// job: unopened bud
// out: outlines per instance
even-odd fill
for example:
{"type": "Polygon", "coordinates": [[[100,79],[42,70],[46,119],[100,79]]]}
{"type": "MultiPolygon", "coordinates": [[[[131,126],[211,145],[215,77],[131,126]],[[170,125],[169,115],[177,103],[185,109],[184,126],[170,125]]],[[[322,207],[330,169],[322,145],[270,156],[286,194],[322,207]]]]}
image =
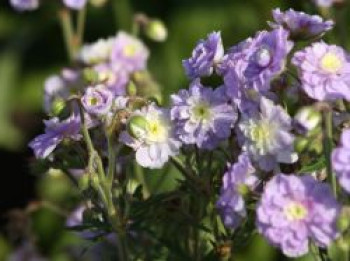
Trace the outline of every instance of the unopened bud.
{"type": "Polygon", "coordinates": [[[145,32],[148,37],[153,40],[158,42],[162,42],[166,40],[168,35],[167,29],[163,22],[160,20],[150,20],[152,21],[148,22],[145,28],[145,32]]]}
{"type": "Polygon", "coordinates": [[[135,96],[137,93],[137,88],[133,81],[132,82],[131,80],[127,86],[127,94],[130,96],[135,96]]]}
{"type": "Polygon", "coordinates": [[[90,184],[90,179],[89,174],[85,173],[87,174],[84,174],[79,180],[79,187],[81,190],[85,190],[88,189],[88,188],[90,184]]]}
{"type": "Polygon", "coordinates": [[[83,70],[83,77],[86,82],[91,83],[95,83],[99,81],[100,79],[99,75],[95,70],[90,68],[87,68],[83,70]]]}
{"type": "Polygon", "coordinates": [[[95,7],[102,7],[106,4],[108,0],[90,0],[91,5],[95,7]]]}
{"type": "Polygon", "coordinates": [[[309,143],[308,139],[301,137],[300,137],[296,139],[294,143],[294,147],[296,152],[299,153],[303,152],[307,147],[309,143]]]}
{"type": "Polygon", "coordinates": [[[350,228],[350,208],[348,207],[344,207],[342,210],[340,215],[337,221],[337,226],[339,230],[339,231],[344,232],[350,228]]]}
{"type": "Polygon", "coordinates": [[[244,196],[243,197],[249,194],[250,190],[248,186],[244,184],[240,184],[237,189],[240,195],[244,196]]]}
{"type": "Polygon", "coordinates": [[[142,116],[138,115],[131,117],[127,125],[127,129],[129,134],[133,137],[137,139],[144,137],[147,134],[148,130],[148,123],[146,119],[142,116]]]}
{"type": "Polygon", "coordinates": [[[55,116],[59,116],[63,110],[64,110],[66,106],[66,102],[62,99],[60,98],[56,98],[53,102],[51,106],[51,113],[55,116]]]}

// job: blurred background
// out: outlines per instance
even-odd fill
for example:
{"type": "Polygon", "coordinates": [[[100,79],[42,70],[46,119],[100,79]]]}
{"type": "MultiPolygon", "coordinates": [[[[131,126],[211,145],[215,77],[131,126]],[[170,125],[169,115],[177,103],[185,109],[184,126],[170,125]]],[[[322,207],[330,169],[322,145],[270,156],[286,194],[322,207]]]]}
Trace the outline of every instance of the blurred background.
{"type": "MultiPolygon", "coordinates": [[[[42,111],[43,81],[51,74],[58,73],[62,67],[68,64],[60,27],[57,17],[57,5],[51,5],[55,0],[41,0],[44,4],[37,11],[19,13],[12,9],[7,0],[1,0],[0,7],[0,159],[1,163],[0,202],[0,261],[4,260],[5,253],[11,250],[11,246],[4,238],[10,234],[14,237],[11,242],[16,242],[27,227],[25,213],[29,211],[37,212],[39,199],[50,197],[57,201],[63,201],[77,196],[69,189],[70,184],[64,177],[52,175],[48,176],[41,176],[31,170],[32,154],[26,144],[38,134],[43,132],[42,120],[45,116],[42,111]]],[[[182,59],[190,56],[192,49],[198,40],[205,37],[212,30],[221,30],[226,49],[267,26],[265,22],[271,19],[271,9],[278,7],[284,9],[292,7],[297,10],[303,10],[310,13],[318,13],[317,8],[308,0],[160,0],[109,0],[104,7],[99,8],[89,5],[85,42],[92,42],[99,38],[114,35],[118,29],[130,30],[133,13],[138,12],[162,19],[168,27],[169,37],[165,43],[156,43],[145,40],[151,51],[149,67],[157,80],[161,83],[166,102],[169,94],[188,85],[181,63],[182,59]]],[[[70,242],[67,235],[60,231],[64,222],[59,218],[61,210],[48,205],[44,211],[36,214],[33,222],[41,223],[45,228],[37,227],[38,242],[45,242],[44,247],[64,239],[62,242],[70,242]]],[[[273,260],[274,255],[278,261],[278,254],[269,250],[263,241],[258,240],[255,244],[260,256],[266,252],[266,259],[258,258],[251,252],[248,260],[273,260]]],[[[350,20],[350,16],[346,6],[338,8],[339,16],[350,20]]],[[[349,39],[342,37],[341,41],[345,45],[349,39]]],[[[61,257],[53,260],[69,260],[61,257]]]]}

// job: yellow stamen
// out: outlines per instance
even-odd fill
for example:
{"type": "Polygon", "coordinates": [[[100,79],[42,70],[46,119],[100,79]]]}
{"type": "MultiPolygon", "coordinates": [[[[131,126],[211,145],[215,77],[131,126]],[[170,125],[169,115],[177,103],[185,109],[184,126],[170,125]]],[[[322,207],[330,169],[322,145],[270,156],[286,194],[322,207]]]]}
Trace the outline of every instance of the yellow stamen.
{"type": "Polygon", "coordinates": [[[336,73],[342,66],[342,62],[337,55],[334,54],[329,52],[324,55],[321,60],[321,67],[326,71],[332,73],[336,73]]]}

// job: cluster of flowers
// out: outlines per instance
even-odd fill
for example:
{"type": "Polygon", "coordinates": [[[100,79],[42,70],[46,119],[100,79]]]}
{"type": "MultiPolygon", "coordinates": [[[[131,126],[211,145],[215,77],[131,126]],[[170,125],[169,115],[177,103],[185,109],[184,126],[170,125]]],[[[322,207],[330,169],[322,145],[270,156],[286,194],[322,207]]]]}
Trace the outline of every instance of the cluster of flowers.
{"type": "MultiPolygon", "coordinates": [[[[19,11],[31,11],[35,10],[39,8],[40,2],[39,0],[10,0],[10,3],[13,7],[14,8],[19,11]]],[[[83,8],[84,8],[87,3],[87,0],[62,0],[63,4],[68,8],[72,9],[73,10],[79,10],[83,8]]]]}
{"type": "MultiPolygon", "coordinates": [[[[280,163],[294,166],[300,157],[294,149],[295,135],[303,135],[318,124],[319,120],[310,119],[308,110],[301,111],[293,119],[282,105],[282,91],[296,68],[298,81],[292,83],[311,100],[330,102],[340,99],[350,101],[350,56],[341,48],[318,40],[333,27],[333,21],[325,21],[320,17],[290,10],[283,12],[277,8],[273,13],[274,21],[269,23],[271,30],[262,31],[225,51],[219,32],[213,32],[196,46],[190,58],[183,61],[186,73],[191,82],[189,89],[184,89],[171,96],[171,104],[169,108],[160,107],[157,103],[132,95],[127,87],[133,78],[146,68],[149,52],[142,42],[122,31],[115,37],[84,46],[77,58],[82,66],[76,70],[66,69],[58,76],[54,76],[47,80],[45,87],[45,110],[50,116],[63,102],[70,102],[72,107],[70,116],[63,120],[55,117],[45,122],[46,132],[29,143],[38,158],[48,158],[64,139],[81,140],[81,129],[84,122],[92,130],[101,127],[105,129],[112,124],[115,116],[123,113],[122,127],[119,136],[119,142],[133,149],[137,163],[146,168],[162,168],[169,159],[181,153],[181,147],[194,146],[202,150],[214,150],[231,139],[236,140],[239,154],[237,162],[228,164],[228,169],[223,178],[223,185],[216,205],[227,228],[236,229],[247,215],[245,196],[249,191],[261,195],[256,207],[256,225],[259,232],[266,237],[271,244],[281,248],[285,255],[296,257],[308,253],[310,240],[319,247],[327,247],[340,235],[336,225],[341,209],[328,183],[316,179],[310,174],[291,173],[283,174],[280,170],[280,163]],[[222,86],[205,86],[202,80],[215,74],[222,78],[222,86]],[[309,47],[292,52],[296,41],[314,41],[309,47]],[[97,77],[91,85],[87,86],[84,81],[87,69],[97,77]],[[288,68],[290,55],[292,67],[288,68]],[[135,106],[135,101],[139,101],[139,106],[135,106]]],[[[334,168],[345,191],[350,192],[350,168],[348,164],[350,157],[350,133],[348,129],[342,136],[341,147],[334,150],[332,159],[334,168]]]]}

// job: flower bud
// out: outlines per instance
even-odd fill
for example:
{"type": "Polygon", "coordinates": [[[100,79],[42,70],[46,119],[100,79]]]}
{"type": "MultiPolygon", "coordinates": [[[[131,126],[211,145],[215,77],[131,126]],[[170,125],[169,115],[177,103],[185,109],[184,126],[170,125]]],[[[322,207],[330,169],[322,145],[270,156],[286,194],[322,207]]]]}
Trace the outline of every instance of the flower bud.
{"type": "Polygon", "coordinates": [[[79,187],[81,190],[85,190],[88,189],[88,188],[90,184],[90,179],[89,174],[85,173],[87,174],[85,174],[80,178],[78,183],[79,187]]]}
{"type": "Polygon", "coordinates": [[[86,82],[91,83],[95,83],[99,81],[100,79],[100,75],[99,77],[98,71],[97,73],[94,69],[88,68],[87,68],[83,70],[83,78],[86,82]]]}
{"type": "Polygon", "coordinates": [[[133,137],[137,139],[144,137],[147,134],[148,130],[148,123],[146,119],[142,116],[138,115],[131,117],[127,125],[127,130],[129,134],[133,137]]]}
{"type": "Polygon", "coordinates": [[[248,186],[244,184],[240,184],[237,188],[237,189],[239,193],[240,194],[244,197],[248,195],[250,191],[250,190],[248,186]]]}
{"type": "Polygon", "coordinates": [[[101,7],[102,7],[106,4],[108,0],[90,0],[91,5],[98,8],[101,7]]]}
{"type": "Polygon", "coordinates": [[[53,116],[59,116],[64,109],[65,109],[66,105],[65,101],[64,100],[60,98],[57,98],[52,102],[51,107],[51,112],[53,116]]]}
{"type": "Polygon", "coordinates": [[[162,42],[166,40],[168,34],[167,29],[163,22],[160,20],[156,20],[156,19],[149,22],[148,22],[145,28],[145,32],[148,37],[153,40],[158,42],[162,42]]]}
{"type": "Polygon", "coordinates": [[[127,88],[127,94],[130,96],[135,96],[137,93],[137,88],[134,82],[132,81],[130,81],[129,84],[128,83],[126,90],[127,88]]]}
{"type": "Polygon", "coordinates": [[[294,145],[294,147],[296,152],[299,153],[303,152],[307,147],[309,143],[308,139],[307,139],[303,137],[299,137],[295,140],[294,145]]]}
{"type": "Polygon", "coordinates": [[[339,231],[344,232],[348,229],[350,228],[350,207],[344,207],[342,210],[340,215],[337,221],[337,226],[339,230],[339,231]]]}

